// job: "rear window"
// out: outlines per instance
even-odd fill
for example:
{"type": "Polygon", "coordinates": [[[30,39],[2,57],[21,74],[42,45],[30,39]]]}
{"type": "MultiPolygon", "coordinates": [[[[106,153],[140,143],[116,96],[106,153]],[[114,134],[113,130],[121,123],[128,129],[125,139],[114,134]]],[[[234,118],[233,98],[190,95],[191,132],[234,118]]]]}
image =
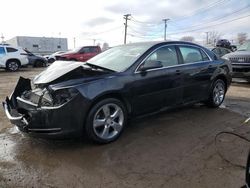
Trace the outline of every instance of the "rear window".
{"type": "Polygon", "coordinates": [[[4,47],[0,47],[0,56],[5,54],[5,52],[4,47]]]}
{"type": "Polygon", "coordinates": [[[9,47],[6,48],[8,53],[19,51],[17,49],[9,47]]]}

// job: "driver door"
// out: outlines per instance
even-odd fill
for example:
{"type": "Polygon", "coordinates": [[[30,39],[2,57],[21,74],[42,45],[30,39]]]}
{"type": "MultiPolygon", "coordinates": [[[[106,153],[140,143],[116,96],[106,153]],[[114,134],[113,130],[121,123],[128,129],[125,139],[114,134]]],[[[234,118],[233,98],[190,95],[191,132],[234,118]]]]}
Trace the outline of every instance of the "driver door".
{"type": "Polygon", "coordinates": [[[178,104],[181,100],[181,93],[180,89],[181,81],[181,76],[177,70],[178,60],[176,50],[174,45],[170,45],[159,48],[151,53],[141,64],[137,69],[134,76],[135,80],[132,85],[133,99],[132,103],[134,111],[136,115],[149,112],[154,111],[161,108],[166,106],[170,106],[178,104]],[[162,67],[154,68],[145,70],[145,67],[150,67],[149,63],[152,63],[152,61],[156,61],[162,64],[162,67]]]}

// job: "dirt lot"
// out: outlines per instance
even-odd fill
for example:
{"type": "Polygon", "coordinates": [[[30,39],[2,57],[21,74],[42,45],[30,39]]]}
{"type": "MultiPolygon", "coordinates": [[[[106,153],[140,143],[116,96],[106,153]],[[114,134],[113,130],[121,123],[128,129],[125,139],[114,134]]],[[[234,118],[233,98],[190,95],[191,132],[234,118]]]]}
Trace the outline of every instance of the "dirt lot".
{"type": "MultiPolygon", "coordinates": [[[[136,119],[131,121],[121,138],[116,142],[106,145],[95,145],[82,140],[49,141],[30,137],[23,135],[12,126],[6,118],[2,109],[0,111],[0,187],[134,187],[165,187],[218,188],[224,187],[231,188],[241,187],[244,181],[244,170],[226,162],[217,154],[213,139],[217,133],[224,130],[235,131],[250,138],[250,127],[243,125],[243,121],[250,115],[250,84],[238,82],[231,86],[223,106],[218,109],[211,109],[201,105],[176,110],[162,113],[145,118],[136,119]]],[[[235,163],[244,165],[249,144],[231,136],[220,137],[218,148],[224,157],[235,163]]],[[[41,69],[24,69],[17,73],[10,73],[0,70],[0,101],[4,100],[5,96],[10,94],[19,76],[31,77],[40,72],[41,69]]]]}

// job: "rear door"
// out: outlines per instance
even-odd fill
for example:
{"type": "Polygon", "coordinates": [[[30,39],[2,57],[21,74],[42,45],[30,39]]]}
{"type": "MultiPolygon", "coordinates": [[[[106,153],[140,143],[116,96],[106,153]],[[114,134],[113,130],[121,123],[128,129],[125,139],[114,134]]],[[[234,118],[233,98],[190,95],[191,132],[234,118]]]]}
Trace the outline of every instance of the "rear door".
{"type": "Polygon", "coordinates": [[[182,65],[180,68],[180,70],[183,76],[183,103],[187,103],[192,102],[199,101],[207,98],[208,92],[210,85],[210,79],[213,73],[214,69],[212,65],[211,61],[208,55],[200,48],[195,46],[187,45],[181,45],[179,46],[178,47],[178,51],[180,55],[182,61],[182,65]]]}
{"type": "Polygon", "coordinates": [[[166,106],[170,106],[175,105],[181,102],[181,76],[177,70],[176,65],[178,68],[178,61],[176,49],[174,45],[170,45],[159,48],[151,53],[141,64],[137,69],[134,76],[135,80],[131,86],[134,97],[132,103],[135,114],[139,114],[148,112],[156,110],[166,106]],[[164,67],[144,71],[140,71],[141,68],[145,66],[152,61],[159,61],[164,67]]]}

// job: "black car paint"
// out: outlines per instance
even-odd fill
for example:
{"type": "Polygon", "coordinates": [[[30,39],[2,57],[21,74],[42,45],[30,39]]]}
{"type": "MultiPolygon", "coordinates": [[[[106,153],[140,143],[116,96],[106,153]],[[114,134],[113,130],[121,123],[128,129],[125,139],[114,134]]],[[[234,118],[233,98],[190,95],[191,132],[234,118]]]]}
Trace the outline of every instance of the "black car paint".
{"type": "MultiPolygon", "coordinates": [[[[212,52],[200,46],[191,43],[183,42],[162,42],[156,43],[142,55],[124,72],[115,72],[104,70],[92,70],[98,72],[95,76],[81,78],[81,74],[75,74],[75,70],[79,70],[79,66],[65,74],[55,78],[46,83],[39,83],[39,79],[35,80],[39,87],[47,88],[51,91],[56,91],[67,88],[75,88],[79,93],[69,101],[58,108],[44,108],[40,106],[33,106],[19,101],[17,106],[12,105],[17,103],[16,97],[20,96],[25,89],[31,87],[27,81],[21,86],[18,84],[16,89],[11,97],[10,101],[6,100],[4,104],[10,112],[17,110],[29,123],[27,125],[22,121],[12,123],[17,125],[22,131],[41,136],[53,137],[71,135],[78,135],[82,133],[84,124],[89,111],[94,104],[101,99],[111,97],[117,98],[124,103],[130,116],[135,116],[151,112],[165,108],[171,108],[176,106],[188,104],[206,100],[209,96],[209,92],[213,82],[217,78],[222,78],[228,87],[231,82],[231,74],[230,65],[223,61],[218,59],[212,52]],[[148,55],[156,49],[165,45],[190,45],[202,49],[211,59],[211,61],[184,64],[179,51],[178,52],[179,65],[173,66],[151,71],[137,72],[137,68],[148,55]]],[[[84,65],[80,68],[82,72],[89,71],[90,67],[84,65]]]]}

